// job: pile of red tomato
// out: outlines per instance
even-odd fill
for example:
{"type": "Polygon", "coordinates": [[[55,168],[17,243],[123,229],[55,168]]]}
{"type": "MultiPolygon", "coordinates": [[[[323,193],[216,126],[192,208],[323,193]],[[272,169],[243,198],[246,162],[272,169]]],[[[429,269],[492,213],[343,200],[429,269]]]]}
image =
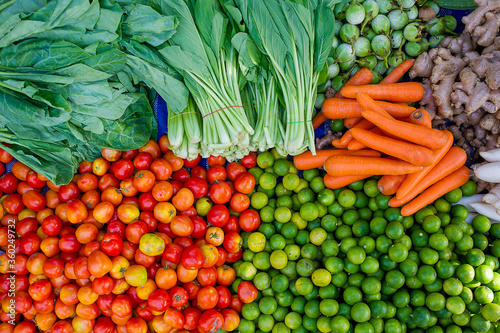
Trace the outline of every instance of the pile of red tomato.
{"type": "MultiPolygon", "coordinates": [[[[157,142],[151,140],[145,147],[130,151],[102,150],[102,156],[91,162],[82,162],[78,173],[68,185],[57,186],[21,163],[16,161],[10,173],[5,173],[5,166],[0,163],[0,189],[3,193],[0,210],[0,249],[6,251],[9,244],[9,225],[15,225],[15,268],[9,267],[8,254],[0,254],[0,333],[31,333],[37,330],[54,333],[74,332],[79,333],[151,333],[186,332],[213,333],[220,329],[231,332],[238,327],[241,306],[257,298],[257,289],[249,282],[240,283],[234,296],[230,290],[236,277],[235,271],[230,265],[242,257],[240,230],[253,231],[259,227],[260,215],[249,208],[250,200],[248,196],[254,189],[255,179],[246,169],[256,165],[256,153],[245,157],[241,163],[228,163],[222,157],[210,157],[208,170],[198,165],[200,158],[190,162],[179,158],[167,149],[168,141],[165,136],[157,142]],[[15,296],[11,292],[10,271],[15,272],[15,296]],[[15,302],[15,309],[8,308],[15,302]]],[[[9,163],[13,157],[0,149],[0,162],[9,163]]]]}

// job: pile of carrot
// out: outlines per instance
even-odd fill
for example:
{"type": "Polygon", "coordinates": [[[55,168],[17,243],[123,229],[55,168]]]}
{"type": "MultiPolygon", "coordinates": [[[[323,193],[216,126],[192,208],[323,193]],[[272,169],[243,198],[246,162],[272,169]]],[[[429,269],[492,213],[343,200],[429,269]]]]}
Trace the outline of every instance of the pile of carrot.
{"type": "Polygon", "coordinates": [[[369,69],[360,69],[333,98],[325,100],[322,110],[313,121],[315,128],[326,119],[344,119],[344,124],[350,129],[339,139],[333,140],[332,145],[337,149],[321,150],[314,157],[310,151],[294,157],[294,164],[300,170],[322,167],[328,172],[324,179],[326,187],[336,189],[375,175],[382,175],[378,182],[378,186],[381,193],[395,196],[388,202],[391,207],[402,207],[401,214],[408,217],[448,192],[465,184],[470,176],[469,169],[464,166],[467,158],[466,154],[461,148],[453,147],[453,135],[448,131],[442,131],[432,128],[431,119],[427,111],[410,107],[407,103],[419,101],[424,95],[422,84],[413,82],[396,83],[413,65],[414,60],[407,60],[395,69],[379,84],[369,85],[372,75],[369,69]]]}

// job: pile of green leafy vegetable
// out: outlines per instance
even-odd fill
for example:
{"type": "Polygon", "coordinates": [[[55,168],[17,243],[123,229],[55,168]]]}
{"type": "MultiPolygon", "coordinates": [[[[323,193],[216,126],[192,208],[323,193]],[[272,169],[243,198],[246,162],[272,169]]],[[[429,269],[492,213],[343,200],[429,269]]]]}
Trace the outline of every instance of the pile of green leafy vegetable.
{"type": "Polygon", "coordinates": [[[144,74],[142,60],[134,53],[140,53],[140,42],[147,42],[153,45],[163,43],[173,34],[178,23],[174,18],[160,15],[148,6],[138,5],[122,7],[109,1],[54,0],[49,2],[34,0],[9,2],[0,8],[0,141],[8,144],[2,147],[18,159],[56,184],[68,184],[82,160],[92,160],[99,156],[101,148],[112,148],[120,150],[136,149],[142,146],[152,137],[156,136],[156,122],[145,90],[133,84],[146,78],[174,86],[181,92],[169,99],[172,109],[187,102],[188,93],[181,81],[165,70],[165,76],[144,74]],[[125,10],[130,11],[127,19],[122,22],[125,10]],[[119,46],[118,41],[122,41],[124,46],[119,46]]]}

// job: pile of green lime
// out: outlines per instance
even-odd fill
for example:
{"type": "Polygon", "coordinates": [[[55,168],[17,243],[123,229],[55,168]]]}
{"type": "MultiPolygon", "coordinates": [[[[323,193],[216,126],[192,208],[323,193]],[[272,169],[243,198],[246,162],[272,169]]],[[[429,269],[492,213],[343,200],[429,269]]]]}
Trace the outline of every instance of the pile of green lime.
{"type": "Polygon", "coordinates": [[[470,225],[465,221],[468,216],[466,207],[456,203],[464,196],[475,194],[476,187],[471,181],[409,217],[402,217],[399,209],[388,206],[389,197],[378,192],[376,178],[354,183],[346,188],[331,190],[326,187],[318,169],[304,171],[301,179],[291,162],[267,152],[258,156],[258,167],[251,170],[259,182],[259,187],[251,197],[251,207],[260,211],[261,225],[257,231],[243,234],[245,250],[242,259],[234,264],[238,277],[233,286],[234,290],[242,280],[253,282],[260,293],[255,302],[243,305],[239,330],[246,333],[261,332],[284,333],[328,332],[343,333],[349,332],[380,333],[426,332],[431,333],[494,332],[500,317],[500,224],[492,224],[485,216],[475,216],[470,225]]]}

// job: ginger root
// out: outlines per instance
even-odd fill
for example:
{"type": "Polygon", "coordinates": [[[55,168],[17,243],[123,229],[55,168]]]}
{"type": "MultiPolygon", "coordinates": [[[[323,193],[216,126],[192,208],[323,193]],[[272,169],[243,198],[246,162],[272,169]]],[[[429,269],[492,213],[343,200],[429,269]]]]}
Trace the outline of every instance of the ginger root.
{"type": "Polygon", "coordinates": [[[435,118],[436,116],[436,107],[432,93],[431,84],[429,79],[425,77],[422,81],[422,83],[425,92],[423,97],[420,101],[419,103],[421,108],[423,108],[429,113],[431,120],[435,118]]]}
{"type": "Polygon", "coordinates": [[[465,113],[468,115],[474,112],[483,106],[488,101],[492,102],[497,108],[497,101],[491,99],[491,90],[486,83],[482,82],[474,71],[469,66],[461,71],[459,76],[460,80],[452,85],[453,91],[450,96],[453,103],[456,107],[465,106],[465,113]]]}
{"type": "Polygon", "coordinates": [[[328,131],[326,135],[321,138],[316,138],[316,150],[321,150],[329,146],[331,146],[333,140],[337,138],[336,137],[332,132],[333,131],[328,131]]]}
{"type": "Polygon", "coordinates": [[[435,66],[432,70],[432,73],[430,77],[431,85],[436,106],[438,107],[438,115],[444,118],[450,118],[453,114],[453,109],[451,103],[451,94],[453,90],[453,85],[458,74],[466,65],[465,61],[458,57],[453,56],[449,50],[444,48],[439,48],[435,59],[434,60],[435,66]]]}
{"type": "Polygon", "coordinates": [[[500,18],[498,14],[500,10],[500,0],[476,0],[478,7],[470,14],[462,18],[462,22],[466,25],[464,31],[468,32],[476,39],[478,44],[485,47],[490,45],[493,43],[498,31],[500,27],[500,18]]]}

